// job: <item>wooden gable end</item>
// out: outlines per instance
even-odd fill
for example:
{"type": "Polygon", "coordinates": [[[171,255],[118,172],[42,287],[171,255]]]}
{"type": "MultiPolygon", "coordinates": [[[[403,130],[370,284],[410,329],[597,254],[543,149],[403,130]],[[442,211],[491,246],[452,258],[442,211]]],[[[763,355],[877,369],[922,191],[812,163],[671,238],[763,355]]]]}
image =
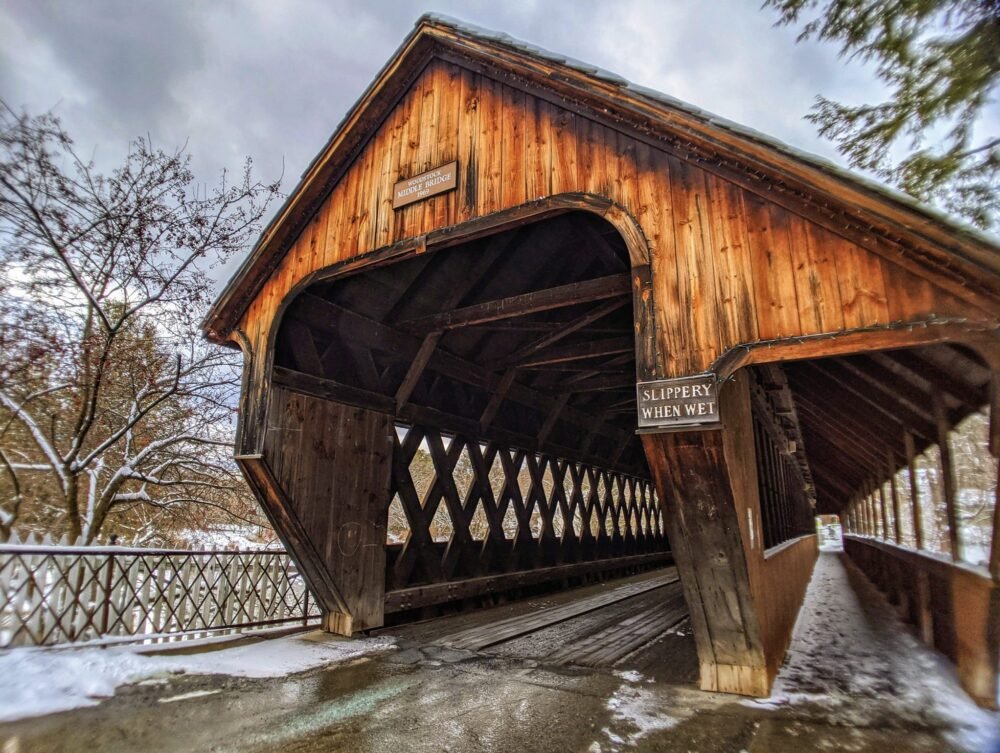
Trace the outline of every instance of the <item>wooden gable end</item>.
{"type": "Polygon", "coordinates": [[[657,372],[665,376],[703,372],[735,345],[947,317],[994,321],[998,302],[963,287],[959,277],[946,279],[880,238],[860,238],[804,211],[721,177],[727,173],[704,161],[688,161],[649,135],[601,122],[570,103],[532,90],[523,82],[495,77],[440,59],[432,59],[373,133],[307,226],[289,248],[244,313],[239,326],[252,353],[263,353],[281,305],[300,283],[315,272],[377,250],[558,194],[591,194],[613,201],[635,220],[649,246],[654,299],[657,372]],[[394,210],[391,190],[397,181],[455,160],[459,166],[458,189],[394,210]]]}

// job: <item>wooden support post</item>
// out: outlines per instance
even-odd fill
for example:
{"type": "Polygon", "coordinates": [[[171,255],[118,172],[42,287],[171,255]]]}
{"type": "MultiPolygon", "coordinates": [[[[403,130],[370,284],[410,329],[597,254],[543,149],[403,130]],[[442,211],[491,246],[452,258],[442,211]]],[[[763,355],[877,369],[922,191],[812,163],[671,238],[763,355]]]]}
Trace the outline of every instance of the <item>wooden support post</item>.
{"type": "Polygon", "coordinates": [[[954,561],[960,561],[962,556],[960,532],[957,510],[956,487],[953,458],[948,437],[951,427],[947,415],[946,407],[940,392],[935,391],[933,395],[933,402],[941,466],[941,487],[946,509],[946,514],[948,525],[950,555],[954,561]]]}
{"type": "Polygon", "coordinates": [[[994,508],[991,548],[989,566],[990,572],[995,582],[1000,583],[1000,460],[998,460],[997,475],[997,484],[994,508]]]}
{"type": "Polygon", "coordinates": [[[917,615],[919,632],[922,640],[926,645],[933,647],[935,643],[934,638],[934,625],[930,591],[929,574],[922,569],[917,572],[917,615]]]}
{"type": "Polygon", "coordinates": [[[873,496],[870,483],[867,479],[864,485],[865,501],[868,518],[868,528],[867,535],[871,537],[877,537],[877,518],[873,502],[873,496]]]}
{"type": "Polygon", "coordinates": [[[921,550],[925,548],[922,514],[915,462],[915,448],[913,435],[907,430],[904,434],[904,441],[908,473],[910,483],[911,507],[916,549],[921,550]]]}
{"type": "Polygon", "coordinates": [[[991,372],[990,391],[990,417],[989,450],[998,464],[997,469],[997,488],[995,497],[989,569],[994,581],[1000,584],[1000,372],[995,368],[991,372]]]}
{"type": "Polygon", "coordinates": [[[785,603],[782,614],[791,618],[786,631],[762,623],[761,600],[770,598],[760,576],[760,551],[744,539],[747,516],[759,505],[748,378],[745,372],[737,372],[732,379],[720,384],[719,399],[723,430],[642,435],[645,452],[664,508],[669,537],[691,615],[700,664],[702,689],[759,696],[767,695],[785,649],[799,601],[785,603]]]}
{"type": "Polygon", "coordinates": [[[887,471],[889,475],[890,490],[892,499],[894,530],[894,540],[897,545],[902,545],[901,510],[901,504],[896,479],[895,454],[891,449],[887,451],[887,471]]]}
{"type": "Polygon", "coordinates": [[[885,491],[885,482],[879,483],[876,479],[873,483],[877,484],[880,507],[880,512],[882,524],[881,527],[881,539],[888,540],[889,534],[887,501],[885,491]]]}

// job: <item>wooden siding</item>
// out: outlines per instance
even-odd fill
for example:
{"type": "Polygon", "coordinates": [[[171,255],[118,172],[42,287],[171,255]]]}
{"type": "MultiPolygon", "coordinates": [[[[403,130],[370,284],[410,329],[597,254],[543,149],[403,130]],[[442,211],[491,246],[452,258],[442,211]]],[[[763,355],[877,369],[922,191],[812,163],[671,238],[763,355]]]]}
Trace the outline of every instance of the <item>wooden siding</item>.
{"type": "Polygon", "coordinates": [[[665,376],[701,372],[734,345],[938,317],[986,319],[997,313],[960,299],[913,272],[913,260],[900,265],[721,177],[711,166],[683,161],[669,152],[509,85],[442,60],[432,60],[376,131],[249,306],[239,324],[255,353],[263,353],[278,308],[298,282],[317,270],[408,239],[560,193],[579,192],[600,195],[618,204],[637,221],[650,247],[659,373],[665,376]],[[459,160],[459,189],[393,211],[391,191],[395,181],[455,159],[459,160]]]}
{"type": "MultiPolygon", "coordinates": [[[[333,582],[342,603],[337,610],[328,610],[329,629],[345,634],[383,625],[386,517],[388,507],[393,428],[390,416],[275,388],[264,446],[264,459],[287,501],[285,513],[295,517],[333,582]]],[[[292,550],[301,554],[303,543],[295,541],[292,550]]]]}

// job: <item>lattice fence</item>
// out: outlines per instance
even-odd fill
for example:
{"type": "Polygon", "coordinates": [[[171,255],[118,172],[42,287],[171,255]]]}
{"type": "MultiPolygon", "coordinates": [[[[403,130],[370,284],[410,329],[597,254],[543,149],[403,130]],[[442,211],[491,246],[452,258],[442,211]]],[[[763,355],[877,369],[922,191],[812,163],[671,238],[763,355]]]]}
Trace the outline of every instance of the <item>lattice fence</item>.
{"type": "Polygon", "coordinates": [[[387,534],[390,546],[387,588],[392,590],[422,583],[447,581],[553,565],[663,551],[667,548],[660,505],[650,481],[581,463],[459,436],[450,436],[433,429],[402,426],[396,436],[387,534]]]}
{"type": "Polygon", "coordinates": [[[0,648],[27,645],[49,645],[101,639],[132,638],[163,641],[315,620],[321,616],[293,562],[284,551],[199,551],[49,546],[0,544],[0,648]]]}

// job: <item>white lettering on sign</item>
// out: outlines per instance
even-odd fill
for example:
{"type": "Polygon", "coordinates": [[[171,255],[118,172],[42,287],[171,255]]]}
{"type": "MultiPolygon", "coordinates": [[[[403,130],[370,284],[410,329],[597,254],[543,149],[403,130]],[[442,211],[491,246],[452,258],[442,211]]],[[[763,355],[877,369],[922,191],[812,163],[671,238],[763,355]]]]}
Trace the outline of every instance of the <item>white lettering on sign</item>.
{"type": "Polygon", "coordinates": [[[457,180],[458,162],[454,161],[447,164],[402,181],[396,183],[393,190],[393,208],[398,209],[420,200],[457,188],[457,180]]]}
{"type": "Polygon", "coordinates": [[[637,384],[638,428],[681,428],[685,426],[697,426],[702,429],[706,425],[719,423],[716,379],[712,373],[698,376],[641,383],[637,384]]]}

